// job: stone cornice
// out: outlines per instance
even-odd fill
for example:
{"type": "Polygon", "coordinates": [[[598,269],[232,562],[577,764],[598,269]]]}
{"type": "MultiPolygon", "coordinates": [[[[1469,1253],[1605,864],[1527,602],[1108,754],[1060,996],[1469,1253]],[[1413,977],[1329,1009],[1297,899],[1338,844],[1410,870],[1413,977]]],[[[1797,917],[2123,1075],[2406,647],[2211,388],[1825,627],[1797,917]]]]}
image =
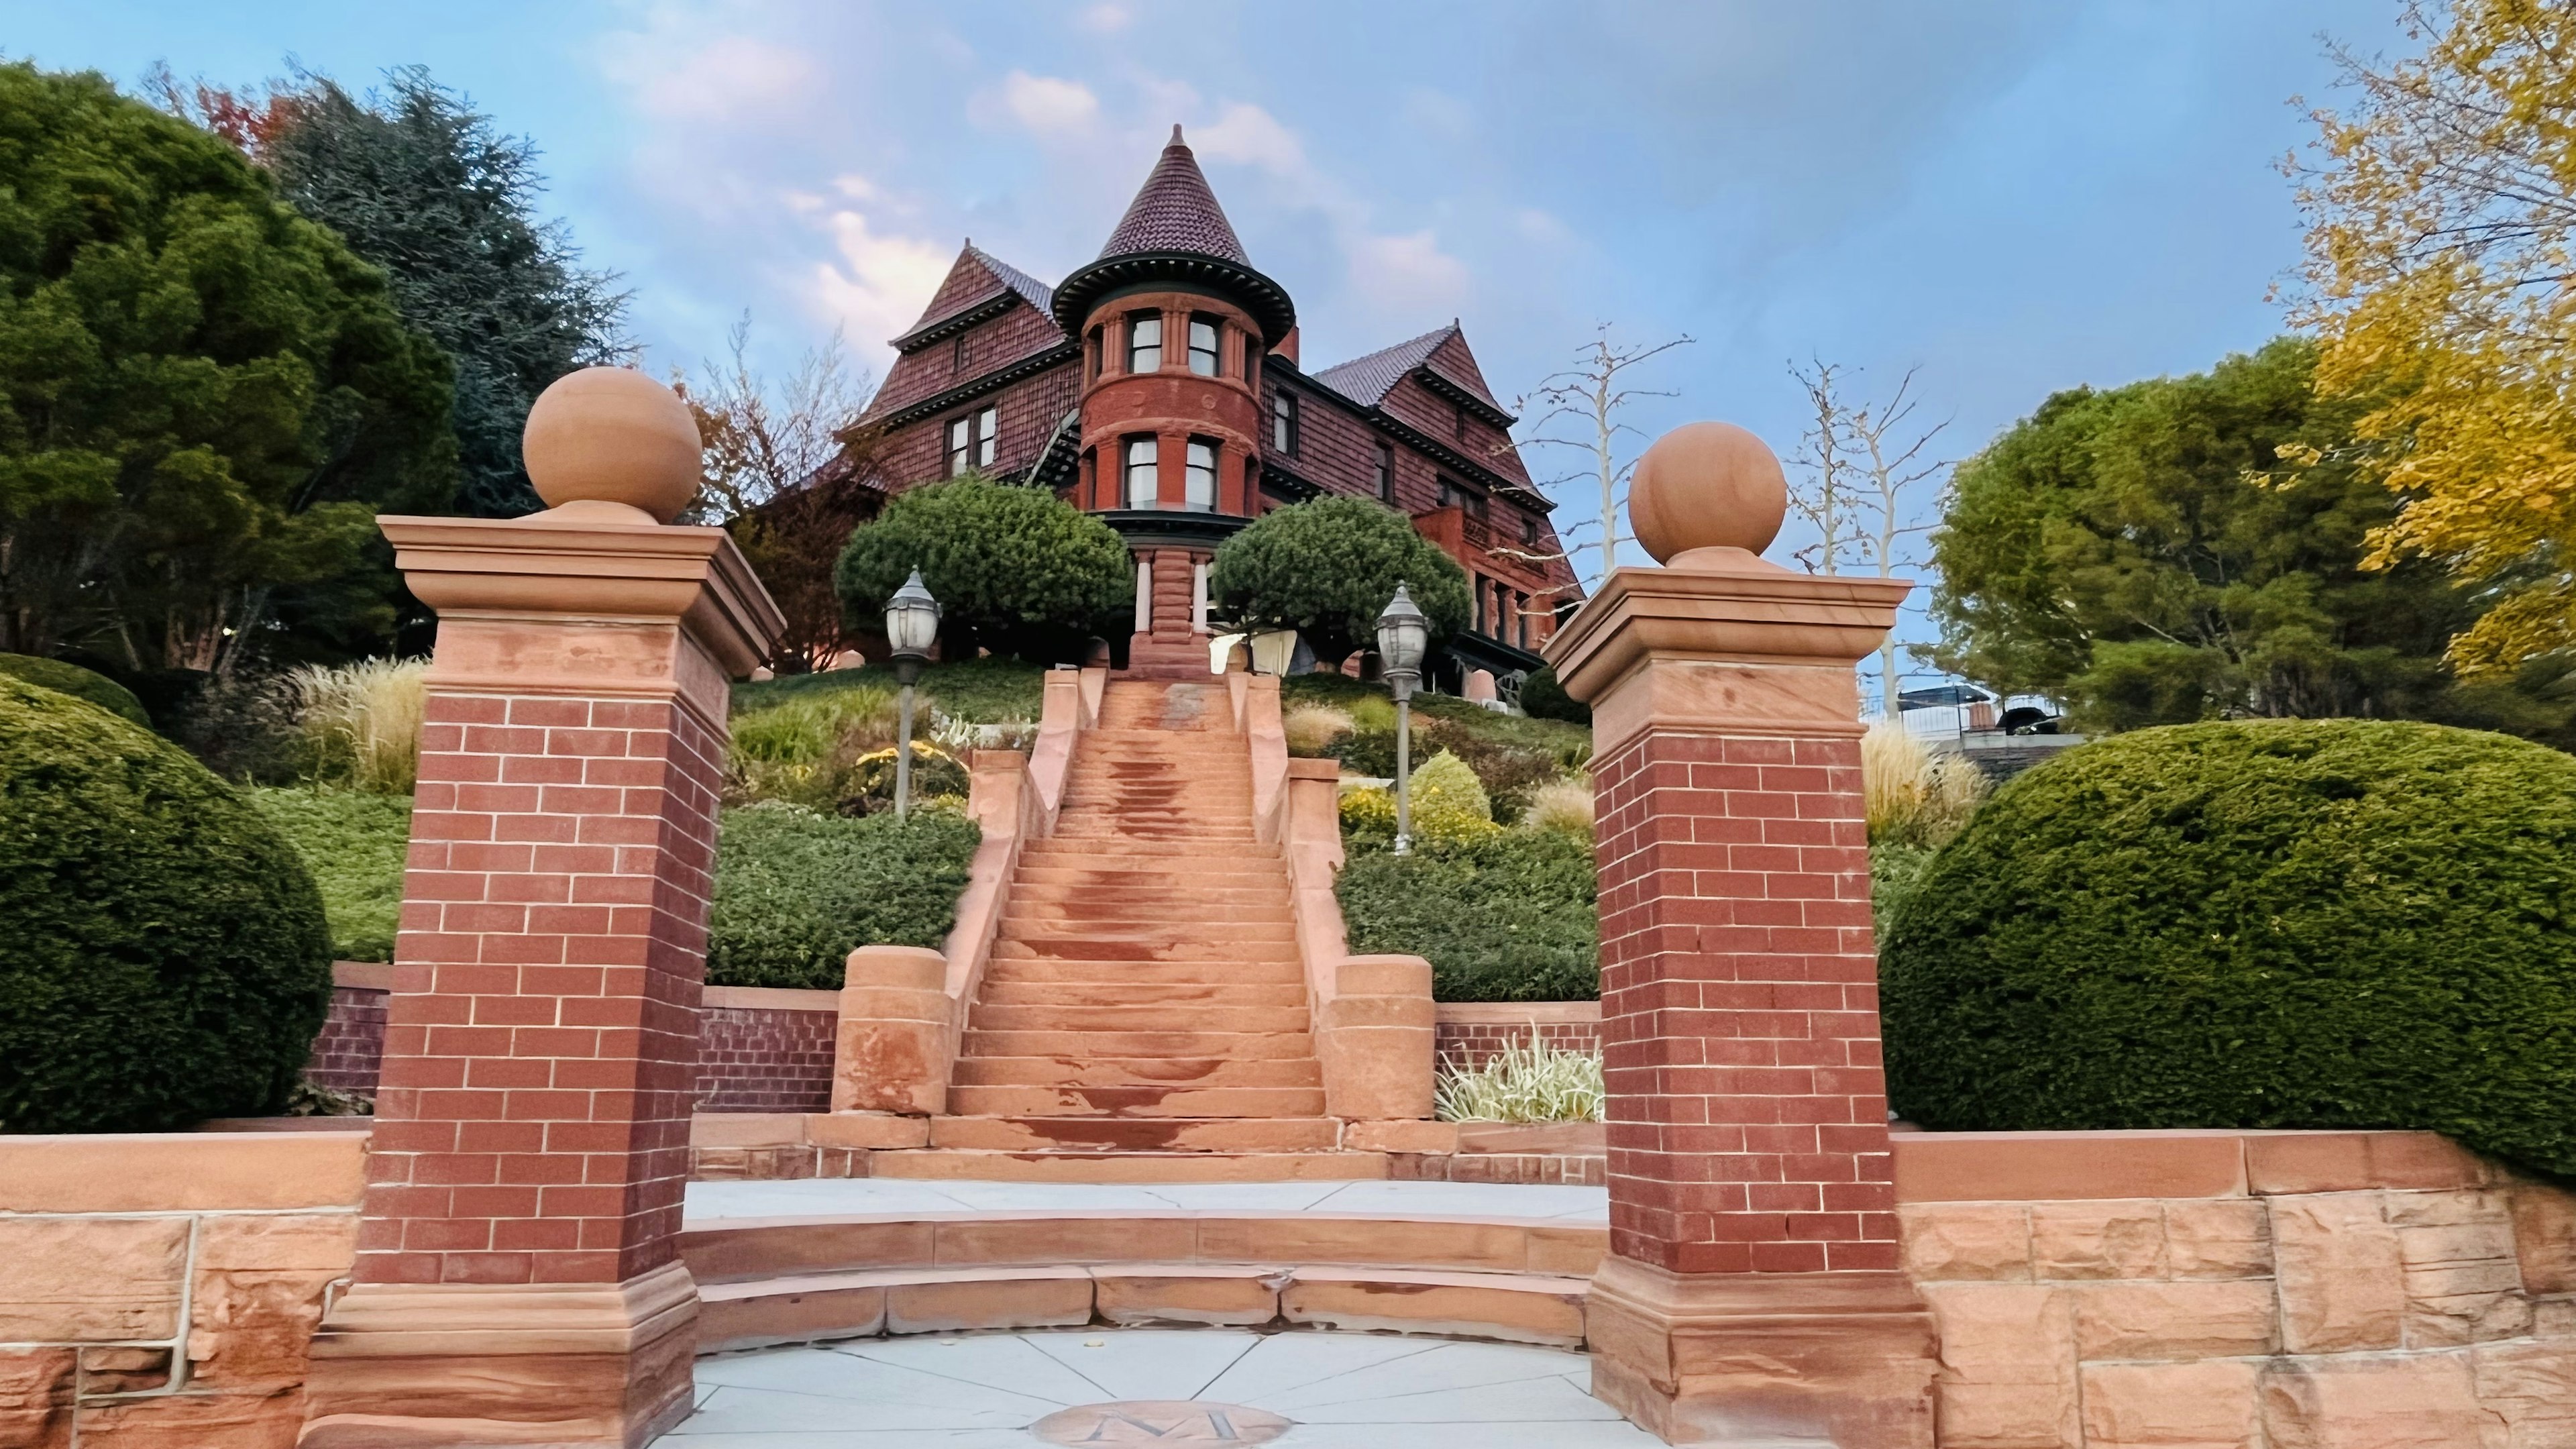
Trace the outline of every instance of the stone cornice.
{"type": "Polygon", "coordinates": [[[786,626],[783,616],[728,533],[721,528],[668,526],[650,522],[554,517],[559,511],[513,520],[387,516],[377,520],[413,593],[442,616],[586,620],[604,623],[673,623],[688,632],[729,675],[739,678],[757,667],[786,626]]]}

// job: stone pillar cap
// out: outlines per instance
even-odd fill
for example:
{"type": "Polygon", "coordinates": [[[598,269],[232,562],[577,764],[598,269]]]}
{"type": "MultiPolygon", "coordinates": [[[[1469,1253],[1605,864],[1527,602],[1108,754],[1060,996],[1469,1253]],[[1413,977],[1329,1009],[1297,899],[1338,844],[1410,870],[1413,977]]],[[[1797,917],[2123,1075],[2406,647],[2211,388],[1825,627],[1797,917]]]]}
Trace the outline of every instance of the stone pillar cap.
{"type": "Polygon", "coordinates": [[[618,521],[668,523],[687,507],[700,486],[702,441],[689,406],[669,388],[633,368],[590,367],[567,374],[548,386],[531,407],[523,435],[523,462],[539,495],[550,507],[543,521],[587,524],[618,521]]]}
{"type": "Polygon", "coordinates": [[[1638,541],[1657,562],[1677,568],[1766,570],[1757,557],[1777,536],[1788,506],[1784,469],[1773,451],[1753,432],[1733,424],[1705,420],[1673,429],[1651,445],[1634,466],[1628,513],[1638,541]]]}

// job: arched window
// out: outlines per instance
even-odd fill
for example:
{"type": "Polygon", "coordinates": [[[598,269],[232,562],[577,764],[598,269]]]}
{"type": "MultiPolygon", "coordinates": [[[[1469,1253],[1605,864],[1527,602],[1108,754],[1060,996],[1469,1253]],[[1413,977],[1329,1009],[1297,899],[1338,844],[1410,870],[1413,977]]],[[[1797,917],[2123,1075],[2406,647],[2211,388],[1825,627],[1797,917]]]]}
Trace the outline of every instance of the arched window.
{"type": "Polygon", "coordinates": [[[1217,478],[1217,446],[1210,442],[1194,439],[1188,442],[1186,449],[1185,488],[1185,507],[1193,511],[1214,511],[1216,504],[1217,478]]]}
{"type": "Polygon", "coordinates": [[[1150,509],[1158,506],[1158,469],[1157,440],[1150,436],[1126,439],[1123,451],[1124,505],[1131,509],[1150,509]]]}

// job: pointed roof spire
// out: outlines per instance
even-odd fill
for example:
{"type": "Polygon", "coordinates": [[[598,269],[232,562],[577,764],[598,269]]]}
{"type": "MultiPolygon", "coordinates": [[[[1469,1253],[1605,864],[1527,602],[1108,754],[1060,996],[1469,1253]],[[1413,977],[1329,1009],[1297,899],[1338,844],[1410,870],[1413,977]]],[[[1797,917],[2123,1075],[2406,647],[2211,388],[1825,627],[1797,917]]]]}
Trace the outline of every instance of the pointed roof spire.
{"type": "Polygon", "coordinates": [[[1102,258],[1149,252],[1182,252],[1213,256],[1248,267],[1248,257],[1183,138],[1181,125],[1174,123],[1172,137],[1100,254],[1102,258]]]}

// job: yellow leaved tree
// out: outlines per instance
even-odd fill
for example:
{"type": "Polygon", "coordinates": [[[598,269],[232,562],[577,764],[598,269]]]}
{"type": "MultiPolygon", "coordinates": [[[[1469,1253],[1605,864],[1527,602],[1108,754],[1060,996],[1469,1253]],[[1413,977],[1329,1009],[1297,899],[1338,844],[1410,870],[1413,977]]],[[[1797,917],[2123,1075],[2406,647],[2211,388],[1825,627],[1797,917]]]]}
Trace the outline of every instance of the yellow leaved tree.
{"type": "Polygon", "coordinates": [[[2410,2],[2402,19],[2421,56],[2384,64],[2338,50],[2350,104],[2313,112],[2321,132],[2311,161],[2290,161],[2308,223],[2306,281],[2292,318],[2319,336],[2318,389],[2367,401],[2358,460],[2405,499],[2395,519],[2371,535],[2371,564],[2422,554],[2492,591],[2494,606],[2450,644],[2450,662],[2464,675],[2495,674],[2576,643],[2576,277],[2576,7],[2539,0],[2456,0],[2446,7],[2410,2]]]}

